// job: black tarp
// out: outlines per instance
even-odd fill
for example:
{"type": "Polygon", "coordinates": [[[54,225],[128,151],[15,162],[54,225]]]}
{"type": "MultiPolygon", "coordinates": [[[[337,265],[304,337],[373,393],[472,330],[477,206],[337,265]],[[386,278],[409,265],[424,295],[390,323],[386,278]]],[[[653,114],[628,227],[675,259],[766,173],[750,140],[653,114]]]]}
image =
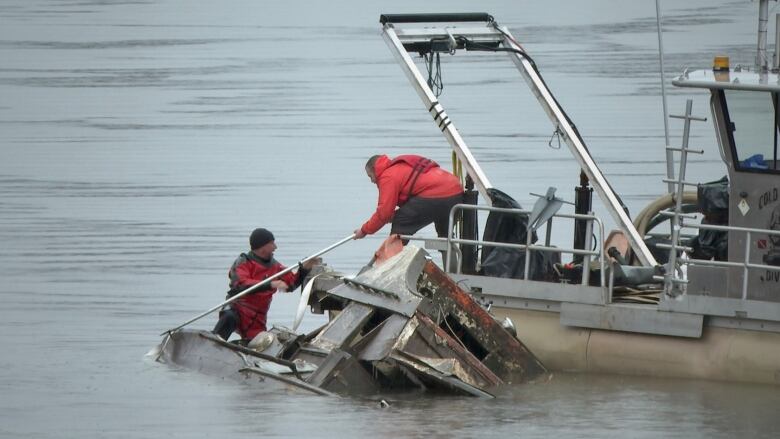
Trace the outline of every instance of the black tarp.
{"type": "MultiPolygon", "coordinates": [[[[697,185],[697,201],[698,209],[704,216],[701,224],[727,225],[729,208],[729,180],[725,176],[719,180],[697,185]]],[[[712,259],[724,261],[728,259],[728,233],[724,231],[700,229],[698,233],[688,244],[693,250],[692,258],[708,260],[712,259]]]]}
{"type": "MultiPolygon", "coordinates": [[[[485,246],[482,247],[481,262],[481,274],[494,277],[513,278],[522,279],[524,275],[525,261],[525,251],[520,249],[485,246]]],[[[515,213],[491,212],[488,216],[483,235],[483,240],[488,241],[508,243],[525,244],[528,230],[528,216],[515,213]]],[[[552,267],[553,263],[560,260],[560,255],[555,253],[532,251],[529,272],[530,280],[544,280],[553,272],[552,267]]],[[[521,205],[510,196],[499,190],[492,188],[487,190],[493,207],[521,209],[521,205]]],[[[535,243],[538,238],[535,232],[531,235],[531,243],[535,243]]]]}
{"type": "Polygon", "coordinates": [[[700,212],[712,221],[719,221],[712,224],[727,224],[728,220],[729,204],[729,184],[727,175],[718,180],[697,185],[697,202],[700,212]]]}

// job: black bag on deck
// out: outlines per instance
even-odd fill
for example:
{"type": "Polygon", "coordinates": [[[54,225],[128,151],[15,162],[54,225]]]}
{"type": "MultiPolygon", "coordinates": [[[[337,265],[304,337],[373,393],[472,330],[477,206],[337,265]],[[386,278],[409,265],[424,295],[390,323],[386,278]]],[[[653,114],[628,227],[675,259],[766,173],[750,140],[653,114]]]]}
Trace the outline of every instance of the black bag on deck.
{"type": "MultiPolygon", "coordinates": [[[[525,250],[483,245],[481,256],[481,274],[488,276],[497,277],[522,279],[524,275],[525,261],[525,250]]],[[[528,216],[512,213],[492,212],[488,215],[483,236],[484,241],[525,244],[528,230],[528,216]]],[[[552,265],[557,254],[532,251],[529,272],[529,277],[534,280],[542,280],[546,273],[552,272],[552,265]]],[[[492,188],[487,190],[494,207],[521,209],[521,205],[508,195],[499,190],[492,188]]],[[[538,238],[535,231],[531,237],[531,243],[535,243],[538,238]]]]}

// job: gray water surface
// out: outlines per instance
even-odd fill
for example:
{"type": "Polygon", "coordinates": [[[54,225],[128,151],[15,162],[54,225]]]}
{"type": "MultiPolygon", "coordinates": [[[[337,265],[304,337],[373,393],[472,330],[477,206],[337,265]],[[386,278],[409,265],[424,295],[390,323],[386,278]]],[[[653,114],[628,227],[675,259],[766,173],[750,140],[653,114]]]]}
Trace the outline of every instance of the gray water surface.
{"type": "MultiPolygon", "coordinates": [[[[634,213],[664,191],[664,144],[653,1],[450,2],[296,1],[79,1],[7,0],[0,3],[0,300],[0,436],[9,438],[308,437],[778,437],[780,393],[776,387],[737,384],[556,373],[551,381],[507,389],[493,401],[413,395],[390,398],[391,408],[381,410],[375,400],[314,398],[275,393],[151,362],[143,356],[160,340],[159,334],[223,300],[228,269],[254,227],[263,226],[275,231],[279,260],[289,264],[352,233],[372,212],[377,192],[361,170],[367,157],[377,153],[420,153],[449,164],[449,149],[380,37],[379,14],[486,10],[509,28],[532,55],[554,93],[578,127],[604,172],[634,213]]],[[[570,200],[579,172],[566,150],[548,147],[553,129],[512,65],[501,55],[443,56],[444,94],[439,98],[494,185],[528,206],[551,185],[570,200]]],[[[733,63],[752,64],[757,4],[753,1],[664,2],[667,82],[685,67],[707,67],[715,54],[728,53],[733,63]]],[[[709,123],[694,125],[692,145],[708,151],[689,168],[690,180],[716,180],[724,174],[709,123]]],[[[368,260],[387,230],[374,237],[346,245],[325,256],[328,264],[345,273],[355,272],[368,260]]],[[[707,116],[707,95],[669,89],[669,111],[682,113],[685,99],[693,97],[695,114],[707,116]]],[[[272,323],[291,325],[298,294],[276,296],[269,316],[272,323]]],[[[315,329],[323,317],[307,316],[302,329],[315,329]]],[[[672,120],[672,144],[679,142],[681,124],[672,120]]],[[[210,329],[216,319],[210,315],[192,327],[210,329]]]]}

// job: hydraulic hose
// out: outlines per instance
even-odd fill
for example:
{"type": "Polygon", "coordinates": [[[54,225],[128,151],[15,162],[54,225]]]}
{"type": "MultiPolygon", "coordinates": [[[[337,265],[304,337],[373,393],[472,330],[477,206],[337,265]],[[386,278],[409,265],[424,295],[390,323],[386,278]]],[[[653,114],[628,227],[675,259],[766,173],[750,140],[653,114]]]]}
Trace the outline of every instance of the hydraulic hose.
{"type": "MultiPolygon", "coordinates": [[[[653,218],[661,211],[667,209],[674,207],[677,203],[673,196],[677,194],[667,193],[648,204],[635,218],[633,223],[639,234],[642,238],[646,234],[653,218]]],[[[698,198],[696,191],[687,191],[683,193],[682,204],[696,204],[698,198]]]]}

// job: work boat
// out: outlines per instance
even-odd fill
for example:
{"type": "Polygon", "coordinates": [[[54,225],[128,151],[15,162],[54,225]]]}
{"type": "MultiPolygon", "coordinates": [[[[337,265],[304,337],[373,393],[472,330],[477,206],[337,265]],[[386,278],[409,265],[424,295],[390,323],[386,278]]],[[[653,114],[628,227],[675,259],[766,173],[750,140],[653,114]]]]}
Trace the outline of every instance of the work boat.
{"type": "MultiPolygon", "coordinates": [[[[633,219],[591,156],[582,137],[546,85],[530,54],[489,14],[463,14],[381,15],[382,35],[434,121],[454,151],[456,168],[465,169],[466,202],[455,207],[449,217],[454,234],[446,238],[403,237],[422,240],[426,248],[445,251],[445,271],[500,319],[508,316],[514,323],[519,338],[549,370],[555,370],[780,384],[780,169],[778,145],[780,75],[764,63],[753,69],[729,67],[727,59],[717,58],[712,69],[685,72],[672,82],[678,87],[710,90],[712,119],[716,131],[720,156],[728,171],[727,179],[701,184],[685,181],[688,155],[702,152],[687,148],[691,123],[706,119],[692,115],[690,100],[683,115],[684,127],[681,147],[667,147],[669,193],[652,203],[633,219]],[[574,214],[563,214],[558,209],[568,202],[551,187],[530,210],[524,210],[509,196],[493,186],[435,94],[439,54],[461,55],[471,51],[501,51],[516,66],[581,170],[574,198],[574,214]],[[572,223],[571,249],[552,246],[552,220],[572,223]],[[606,235],[604,221],[592,214],[591,198],[594,191],[618,228],[606,235]],[[410,55],[421,55],[428,74],[423,74],[410,55]],[[480,238],[478,214],[487,216],[480,238]]],[[[765,34],[766,1],[760,4],[765,34]]]]}

